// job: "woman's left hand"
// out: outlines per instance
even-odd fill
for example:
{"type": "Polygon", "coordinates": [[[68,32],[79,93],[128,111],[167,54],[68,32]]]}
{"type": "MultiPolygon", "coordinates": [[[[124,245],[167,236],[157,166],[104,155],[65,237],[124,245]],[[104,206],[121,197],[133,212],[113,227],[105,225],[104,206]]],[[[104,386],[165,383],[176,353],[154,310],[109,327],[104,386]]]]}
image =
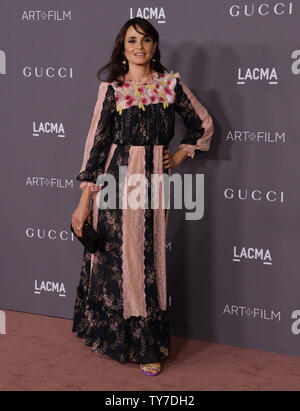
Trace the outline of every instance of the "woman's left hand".
{"type": "Polygon", "coordinates": [[[172,155],[170,154],[170,150],[166,149],[164,150],[165,154],[163,156],[163,164],[164,168],[168,168],[175,167],[177,165],[175,160],[174,155],[172,155]]]}

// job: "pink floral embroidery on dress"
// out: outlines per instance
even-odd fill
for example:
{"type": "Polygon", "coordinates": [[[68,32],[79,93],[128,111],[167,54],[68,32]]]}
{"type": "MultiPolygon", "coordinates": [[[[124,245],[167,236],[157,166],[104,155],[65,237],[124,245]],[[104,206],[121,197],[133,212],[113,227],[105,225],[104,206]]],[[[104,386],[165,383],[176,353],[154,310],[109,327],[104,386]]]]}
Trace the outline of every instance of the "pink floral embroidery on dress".
{"type": "Polygon", "coordinates": [[[146,84],[135,84],[130,81],[125,81],[121,86],[117,86],[114,82],[112,82],[115,92],[116,105],[119,115],[121,115],[123,110],[131,107],[135,105],[139,107],[140,109],[145,110],[145,105],[152,104],[162,103],[164,109],[168,107],[169,103],[173,103],[175,99],[175,93],[174,89],[176,84],[176,78],[174,73],[157,73],[152,83],[146,84]]]}

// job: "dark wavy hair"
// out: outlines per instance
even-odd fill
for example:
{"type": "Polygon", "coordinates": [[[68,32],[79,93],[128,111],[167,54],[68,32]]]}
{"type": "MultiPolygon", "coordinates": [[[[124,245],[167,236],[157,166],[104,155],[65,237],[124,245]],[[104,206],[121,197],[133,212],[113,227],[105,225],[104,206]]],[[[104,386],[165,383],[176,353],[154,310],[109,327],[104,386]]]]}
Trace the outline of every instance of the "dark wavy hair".
{"type": "Polygon", "coordinates": [[[124,76],[123,81],[118,78],[121,76],[123,76],[128,72],[129,68],[128,61],[124,54],[124,40],[126,33],[127,29],[132,25],[138,33],[145,34],[151,37],[154,42],[157,42],[157,44],[153,58],[150,62],[151,68],[152,69],[160,73],[164,73],[167,69],[162,65],[160,61],[159,38],[159,33],[153,26],[150,22],[142,18],[137,17],[129,20],[125,23],[116,37],[114,46],[110,60],[107,64],[101,67],[97,72],[97,77],[101,82],[101,73],[108,70],[108,75],[106,81],[110,82],[113,81],[117,81],[118,85],[121,85],[124,81],[124,76]],[[141,33],[136,26],[139,26],[145,33],[141,33]],[[126,60],[126,64],[121,64],[124,59],[126,60]]]}

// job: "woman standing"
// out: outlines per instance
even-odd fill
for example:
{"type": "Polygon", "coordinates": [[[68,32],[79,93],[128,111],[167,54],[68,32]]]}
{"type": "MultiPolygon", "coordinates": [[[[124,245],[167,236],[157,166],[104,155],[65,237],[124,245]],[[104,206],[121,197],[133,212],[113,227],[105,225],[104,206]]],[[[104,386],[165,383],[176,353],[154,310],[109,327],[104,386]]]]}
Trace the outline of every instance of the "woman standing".
{"type": "Polygon", "coordinates": [[[76,297],[73,330],[78,337],[85,338],[85,344],[99,353],[108,355],[121,363],[132,361],[138,363],[142,372],[148,375],[157,375],[161,370],[161,362],[170,355],[170,334],[167,301],[165,241],[168,214],[160,204],[158,208],[151,208],[151,183],[144,192],[149,198],[145,208],[118,207],[119,203],[126,204],[132,188],[128,183],[121,183],[119,171],[120,165],[126,168],[126,182],[134,173],[141,173],[150,183],[152,174],[161,175],[179,164],[188,156],[193,157],[195,150],[209,150],[213,127],[212,119],[206,110],[181,80],[179,73],[168,72],[160,63],[159,36],[157,31],[148,21],[141,18],[133,18],[125,23],[116,39],[110,62],[98,71],[99,80],[102,71],[108,69],[108,79],[100,83],[92,121],[85,145],[82,168],[75,178],[81,182],[82,193],[78,206],[72,216],[72,225],[76,233],[81,237],[84,220],[88,220],[96,230],[103,232],[106,240],[105,249],[92,254],[84,249],[81,275],[76,297]],[[100,208],[96,205],[102,188],[96,184],[98,175],[109,174],[114,177],[118,186],[122,185],[122,199],[117,189],[117,208],[100,208]],[[175,154],[171,155],[167,147],[174,134],[175,111],[182,116],[187,132],[175,154]],[[92,211],[89,205],[92,197],[92,211]]]}

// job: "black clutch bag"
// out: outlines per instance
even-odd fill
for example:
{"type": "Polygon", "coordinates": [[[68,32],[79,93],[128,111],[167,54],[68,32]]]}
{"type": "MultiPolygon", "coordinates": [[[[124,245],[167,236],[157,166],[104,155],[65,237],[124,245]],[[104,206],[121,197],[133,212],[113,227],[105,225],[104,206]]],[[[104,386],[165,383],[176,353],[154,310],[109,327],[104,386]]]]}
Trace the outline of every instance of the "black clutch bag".
{"type": "Polygon", "coordinates": [[[71,224],[71,230],[78,239],[90,253],[95,253],[97,250],[102,251],[104,248],[104,237],[102,233],[96,232],[88,221],[85,221],[85,222],[82,229],[82,236],[81,238],[77,236],[71,224]]]}

